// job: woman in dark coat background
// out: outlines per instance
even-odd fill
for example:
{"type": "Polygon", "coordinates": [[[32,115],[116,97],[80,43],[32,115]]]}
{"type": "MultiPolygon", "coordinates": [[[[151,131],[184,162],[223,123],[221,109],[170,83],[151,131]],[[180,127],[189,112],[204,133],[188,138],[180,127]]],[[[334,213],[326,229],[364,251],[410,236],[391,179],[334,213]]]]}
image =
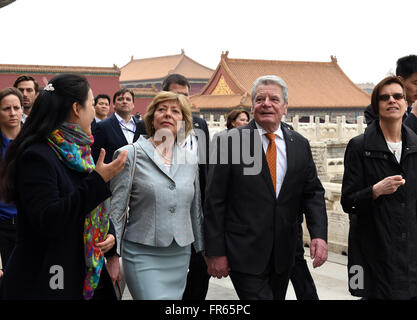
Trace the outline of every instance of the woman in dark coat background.
{"type": "Polygon", "coordinates": [[[126,152],[110,164],[103,164],[104,149],[95,165],[91,155],[91,145],[93,141],[90,125],[94,117],[93,94],[85,77],[76,75],[62,74],[52,79],[35,101],[33,108],[20,133],[10,145],[0,168],[1,194],[5,200],[14,202],[18,210],[17,243],[4,272],[2,287],[3,299],[90,299],[94,296],[96,287],[113,288],[105,267],[103,253],[114,245],[114,241],[106,241],[109,225],[107,205],[111,194],[107,182],[122,169],[126,160],[126,152]],[[107,281],[107,286],[103,286],[103,281],[107,281]]]}
{"type": "MultiPolygon", "coordinates": [[[[23,102],[23,96],[17,88],[9,87],[0,91],[0,161],[2,160],[8,146],[11,142],[19,133],[21,129],[21,120],[23,112],[22,106],[23,102]]],[[[7,204],[3,202],[0,195],[0,255],[2,266],[0,269],[0,279],[2,276],[2,267],[4,268],[13,249],[15,244],[16,234],[16,222],[17,208],[12,204],[7,204]]]]}
{"type": "Polygon", "coordinates": [[[417,299],[417,221],[416,217],[417,187],[417,135],[402,123],[402,118],[407,108],[403,83],[396,77],[387,77],[376,86],[372,94],[372,106],[375,113],[379,115],[379,121],[375,121],[368,126],[365,133],[350,140],[345,153],[344,171],[341,202],[344,211],[350,215],[349,245],[348,249],[349,287],[351,294],[369,299],[417,299]]]}

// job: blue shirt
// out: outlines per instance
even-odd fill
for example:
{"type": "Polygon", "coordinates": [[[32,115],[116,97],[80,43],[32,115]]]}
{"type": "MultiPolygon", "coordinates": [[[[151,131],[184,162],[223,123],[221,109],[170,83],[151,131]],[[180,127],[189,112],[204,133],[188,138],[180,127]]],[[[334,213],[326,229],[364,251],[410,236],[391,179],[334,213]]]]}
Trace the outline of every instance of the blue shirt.
{"type": "MultiPolygon", "coordinates": [[[[15,206],[11,204],[7,204],[0,200],[0,220],[9,219],[16,217],[17,213],[17,210],[15,206]]],[[[2,156],[4,159],[5,152],[11,141],[11,140],[5,137],[3,133],[2,132],[1,137],[3,141],[2,152],[2,156]]]]}

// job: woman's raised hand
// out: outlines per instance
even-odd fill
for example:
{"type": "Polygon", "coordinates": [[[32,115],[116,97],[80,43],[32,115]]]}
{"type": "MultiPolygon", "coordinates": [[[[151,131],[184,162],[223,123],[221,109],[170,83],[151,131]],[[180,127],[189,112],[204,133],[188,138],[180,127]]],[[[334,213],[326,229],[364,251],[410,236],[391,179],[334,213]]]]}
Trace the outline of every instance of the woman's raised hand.
{"type": "Polygon", "coordinates": [[[104,164],[105,153],[105,149],[101,148],[99,157],[96,164],[95,169],[95,170],[103,179],[106,182],[110,181],[113,177],[117,175],[124,167],[127,159],[127,150],[121,151],[117,158],[108,164],[104,164]]]}
{"type": "Polygon", "coordinates": [[[391,194],[397,191],[397,189],[401,186],[405,184],[405,179],[400,175],[395,175],[393,176],[389,176],[375,184],[372,189],[373,193],[373,198],[374,200],[378,198],[379,196],[384,195],[391,194]]]}

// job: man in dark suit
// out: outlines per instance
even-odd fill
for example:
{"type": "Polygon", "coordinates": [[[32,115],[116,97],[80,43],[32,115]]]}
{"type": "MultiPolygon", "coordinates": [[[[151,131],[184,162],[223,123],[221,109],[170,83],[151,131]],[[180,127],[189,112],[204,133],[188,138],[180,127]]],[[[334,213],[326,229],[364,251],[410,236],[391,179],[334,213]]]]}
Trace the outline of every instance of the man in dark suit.
{"type": "MultiPolygon", "coordinates": [[[[135,119],[131,114],[134,107],[134,94],[130,89],[122,88],[113,95],[113,102],[115,113],[111,116],[102,121],[96,123],[94,133],[94,143],[92,146],[92,155],[95,162],[97,162],[102,147],[106,151],[104,163],[108,163],[112,162],[114,152],[119,148],[135,141],[134,136],[136,128],[136,123],[135,119]]],[[[120,273],[119,269],[120,265],[116,262],[119,258],[114,249],[113,251],[106,256],[107,260],[106,265],[109,274],[114,284],[116,280],[120,281],[123,279],[117,277],[120,273]]],[[[111,230],[115,230],[112,223],[110,225],[111,230]]]]}
{"type": "Polygon", "coordinates": [[[23,104],[22,124],[23,124],[30,113],[35,100],[39,94],[39,86],[35,79],[28,75],[23,75],[18,77],[15,81],[13,85],[16,88],[20,90],[23,95],[23,104]]]}
{"type": "Polygon", "coordinates": [[[115,113],[106,119],[97,123],[94,132],[94,143],[92,147],[92,152],[93,158],[96,162],[100,153],[100,149],[104,148],[106,152],[104,162],[109,164],[112,160],[114,152],[121,147],[126,145],[135,141],[134,136],[136,128],[136,123],[135,119],[131,114],[134,107],[134,94],[131,90],[124,88],[116,92],[113,97],[113,102],[115,113]]]}
{"type": "MultiPolygon", "coordinates": [[[[205,197],[205,190],[207,175],[207,167],[209,156],[209,144],[210,138],[207,124],[205,120],[199,117],[193,116],[193,130],[185,139],[183,146],[198,156],[199,160],[199,177],[202,203],[204,203],[205,197]]],[[[205,300],[209,285],[210,276],[207,272],[207,266],[201,253],[196,253],[192,246],[192,250],[189,269],[187,277],[187,284],[183,296],[183,300],[205,300]]],[[[189,96],[190,85],[188,81],[183,75],[177,74],[172,74],[164,79],[162,86],[162,91],[170,91],[189,96]]],[[[146,133],[145,125],[143,120],[138,122],[135,140],[141,135],[146,133]]]]}
{"type": "Polygon", "coordinates": [[[105,94],[100,94],[96,96],[94,100],[95,116],[91,124],[91,130],[94,136],[94,134],[97,123],[101,121],[106,119],[109,113],[110,107],[110,101],[111,101],[109,96],[105,94]]]}
{"type": "Polygon", "coordinates": [[[230,130],[227,135],[219,136],[218,148],[210,160],[204,216],[205,245],[209,274],[218,278],[230,276],[237,293],[240,299],[268,300],[285,299],[289,279],[293,268],[296,252],[300,212],[304,212],[309,232],[311,236],[310,251],[314,267],[320,267],[327,259],[327,216],[324,197],[324,190],[318,178],[308,141],[281,121],[282,115],[286,114],[288,105],[288,90],[284,81],[276,76],[264,76],[255,80],[252,91],[252,111],[254,118],[247,126],[230,130]]]}

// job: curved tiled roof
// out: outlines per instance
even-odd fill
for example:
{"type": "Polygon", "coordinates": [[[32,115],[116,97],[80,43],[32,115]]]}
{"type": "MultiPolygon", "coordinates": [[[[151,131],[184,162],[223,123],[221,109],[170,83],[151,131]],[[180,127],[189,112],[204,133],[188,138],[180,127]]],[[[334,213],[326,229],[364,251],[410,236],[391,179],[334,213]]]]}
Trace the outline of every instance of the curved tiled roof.
{"type": "Polygon", "coordinates": [[[121,68],[120,82],[160,79],[165,78],[168,74],[175,73],[179,73],[183,75],[188,79],[209,79],[214,71],[198,63],[185,55],[184,50],[182,53],[177,55],[166,56],[142,59],[134,59],[132,58],[130,62],[121,68]]]}
{"type": "Polygon", "coordinates": [[[159,91],[153,88],[130,88],[128,89],[132,90],[136,97],[137,96],[145,96],[154,97],[159,91]]]}
{"type": "Polygon", "coordinates": [[[0,73],[19,73],[42,74],[69,73],[80,73],[84,75],[102,75],[117,76],[120,74],[120,70],[115,65],[111,68],[105,67],[93,67],[71,66],[56,66],[34,65],[26,65],[4,64],[0,64],[0,73]]]}
{"type": "Polygon", "coordinates": [[[251,107],[250,96],[234,95],[196,95],[189,97],[193,105],[201,109],[202,107],[214,109],[223,109],[227,106],[233,108],[240,106],[247,107],[251,107]]]}
{"type": "MultiPolygon", "coordinates": [[[[292,61],[266,60],[232,59],[227,57],[228,52],[221,54],[221,60],[218,67],[206,86],[202,90],[202,95],[206,95],[210,96],[209,88],[213,87],[212,82],[215,81],[217,72],[221,72],[227,76],[231,82],[235,84],[239,91],[234,94],[250,94],[253,82],[259,77],[263,75],[278,75],[286,81],[289,89],[289,107],[292,108],[363,108],[370,104],[370,95],[361,89],[348,78],[339,66],[335,57],[331,56],[331,62],[314,62],[292,61]]],[[[205,99],[206,104],[199,105],[200,108],[210,108],[211,104],[208,99],[205,99]]],[[[225,104],[223,107],[228,108],[225,104]]]]}

